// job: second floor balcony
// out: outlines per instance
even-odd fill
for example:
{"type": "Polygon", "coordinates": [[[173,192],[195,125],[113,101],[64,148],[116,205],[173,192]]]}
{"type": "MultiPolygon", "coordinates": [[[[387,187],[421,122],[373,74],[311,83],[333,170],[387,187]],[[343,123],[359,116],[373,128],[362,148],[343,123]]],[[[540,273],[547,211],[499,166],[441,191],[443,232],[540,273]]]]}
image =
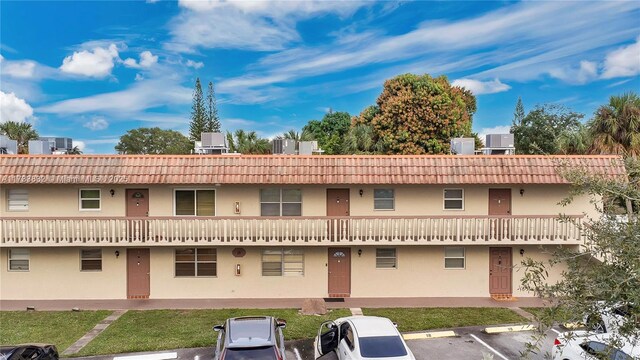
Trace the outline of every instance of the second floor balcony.
{"type": "Polygon", "coordinates": [[[0,218],[0,247],[29,246],[120,246],[241,245],[245,246],[304,245],[312,246],[385,245],[506,245],[513,244],[568,245],[581,244],[581,216],[407,216],[403,217],[142,217],[30,218],[0,218]]]}

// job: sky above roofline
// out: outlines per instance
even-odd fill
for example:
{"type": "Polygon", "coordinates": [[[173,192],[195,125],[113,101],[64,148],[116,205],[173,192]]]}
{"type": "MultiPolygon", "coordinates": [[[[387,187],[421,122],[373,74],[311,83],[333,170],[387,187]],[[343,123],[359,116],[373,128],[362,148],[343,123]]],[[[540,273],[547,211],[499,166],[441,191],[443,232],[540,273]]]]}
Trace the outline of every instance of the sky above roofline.
{"type": "Polygon", "coordinates": [[[640,3],[636,2],[431,2],[309,1],[252,1],[156,1],[27,2],[9,1],[0,2],[0,121],[30,121],[42,136],[72,137],[85,153],[113,153],[119,137],[131,128],[157,126],[187,133],[194,81],[198,76],[204,84],[214,82],[223,130],[251,129],[268,138],[293,129],[300,130],[309,120],[321,118],[330,109],[355,115],[376,101],[384,80],[406,72],[447,76],[452,83],[471,89],[477,95],[478,109],[473,122],[474,132],[487,133],[508,131],[517,98],[521,96],[527,110],[543,102],[560,104],[591,117],[596,107],[607,102],[610,95],[640,90],[640,3]]]}

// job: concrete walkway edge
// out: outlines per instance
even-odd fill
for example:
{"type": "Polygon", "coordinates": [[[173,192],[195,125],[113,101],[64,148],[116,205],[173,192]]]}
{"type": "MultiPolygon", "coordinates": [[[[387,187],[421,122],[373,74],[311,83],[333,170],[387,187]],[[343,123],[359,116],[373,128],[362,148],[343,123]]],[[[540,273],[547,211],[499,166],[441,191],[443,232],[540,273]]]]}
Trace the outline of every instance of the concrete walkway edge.
{"type": "Polygon", "coordinates": [[[91,330],[64,351],[61,355],[71,355],[76,354],[97,336],[102,332],[112,323],[121,317],[125,313],[129,310],[117,310],[100,322],[91,330]]]}

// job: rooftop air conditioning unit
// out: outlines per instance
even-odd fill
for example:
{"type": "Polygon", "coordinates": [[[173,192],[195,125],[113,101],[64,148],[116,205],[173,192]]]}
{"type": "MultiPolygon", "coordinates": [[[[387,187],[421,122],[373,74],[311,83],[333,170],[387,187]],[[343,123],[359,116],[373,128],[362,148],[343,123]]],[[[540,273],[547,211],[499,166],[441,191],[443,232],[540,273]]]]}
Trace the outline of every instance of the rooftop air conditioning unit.
{"type": "Polygon", "coordinates": [[[302,141],[300,142],[299,143],[299,154],[302,155],[311,155],[315,152],[318,152],[318,148],[317,141],[302,141]]]}
{"type": "Polygon", "coordinates": [[[223,133],[202,133],[201,136],[202,146],[205,147],[215,147],[219,148],[222,147],[226,148],[227,147],[226,138],[223,133]]]}
{"type": "Polygon", "coordinates": [[[475,138],[452,138],[451,141],[451,153],[457,155],[474,155],[475,151],[475,138]]]}
{"type": "Polygon", "coordinates": [[[274,139],[272,142],[272,154],[280,154],[291,155],[295,154],[296,148],[295,150],[296,141],[292,139],[274,139]]]}
{"type": "Polygon", "coordinates": [[[514,148],[514,134],[487,134],[486,137],[486,148],[514,148]]]}
{"type": "Polygon", "coordinates": [[[15,140],[10,139],[9,137],[4,135],[0,135],[0,154],[17,154],[17,141],[15,140]]]}
{"type": "Polygon", "coordinates": [[[33,155],[44,154],[52,154],[52,150],[49,141],[45,140],[30,140],[28,143],[29,154],[35,154],[33,155]]]}

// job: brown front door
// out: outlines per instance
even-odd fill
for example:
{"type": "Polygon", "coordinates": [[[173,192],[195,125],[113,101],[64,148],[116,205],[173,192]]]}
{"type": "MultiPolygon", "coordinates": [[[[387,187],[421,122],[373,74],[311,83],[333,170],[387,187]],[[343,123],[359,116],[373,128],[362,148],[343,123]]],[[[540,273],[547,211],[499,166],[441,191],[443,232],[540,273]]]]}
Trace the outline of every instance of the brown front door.
{"type": "Polygon", "coordinates": [[[149,298],[150,292],[150,249],[142,249],[134,248],[132,249],[127,249],[127,298],[132,299],[145,299],[149,298]]]}
{"type": "MultiPolygon", "coordinates": [[[[126,217],[147,217],[149,212],[149,189],[126,189],[126,217]]],[[[147,222],[143,220],[128,220],[128,229],[130,238],[140,240],[144,238],[147,233],[147,222]]]]}
{"type": "MultiPolygon", "coordinates": [[[[489,189],[489,207],[488,212],[489,216],[511,216],[511,189],[489,189]]],[[[503,218],[501,219],[492,219],[490,224],[491,238],[498,238],[496,239],[508,238],[510,234],[510,218],[503,218]]]]}
{"type": "Polygon", "coordinates": [[[346,297],[350,296],[350,248],[328,248],[328,292],[330,297],[346,297]]]}
{"type": "Polygon", "coordinates": [[[512,295],[512,249],[503,247],[490,247],[490,272],[489,276],[490,288],[490,294],[503,294],[512,295]]]}
{"type": "MultiPolygon", "coordinates": [[[[327,208],[326,212],[328,217],[345,217],[350,215],[349,193],[349,189],[327,189],[327,208]]],[[[348,237],[347,230],[348,232],[348,222],[344,219],[329,219],[329,237],[336,240],[346,237],[348,237]]]]}

